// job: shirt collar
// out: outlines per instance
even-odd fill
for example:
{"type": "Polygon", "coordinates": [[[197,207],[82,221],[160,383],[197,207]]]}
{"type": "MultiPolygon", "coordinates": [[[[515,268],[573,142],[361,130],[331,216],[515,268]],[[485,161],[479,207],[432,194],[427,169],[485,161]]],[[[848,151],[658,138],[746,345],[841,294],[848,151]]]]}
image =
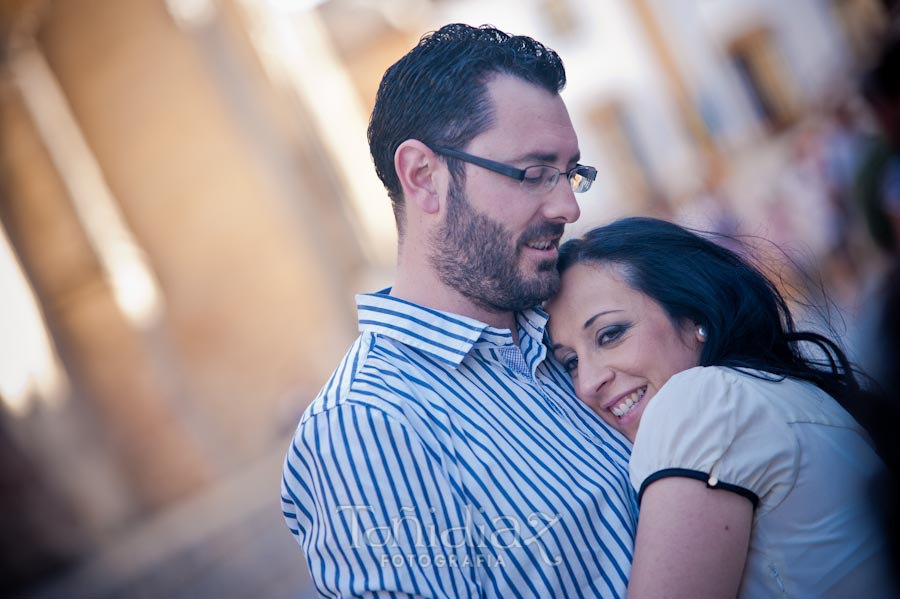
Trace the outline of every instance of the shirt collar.
{"type": "MultiPolygon", "coordinates": [[[[394,339],[453,365],[457,367],[479,340],[489,341],[499,345],[512,342],[511,334],[469,317],[424,307],[390,295],[390,288],[371,294],[360,294],[356,296],[359,330],[378,334],[394,339]]],[[[540,343],[543,337],[547,319],[547,314],[537,307],[516,313],[520,336],[523,333],[540,343]]]]}

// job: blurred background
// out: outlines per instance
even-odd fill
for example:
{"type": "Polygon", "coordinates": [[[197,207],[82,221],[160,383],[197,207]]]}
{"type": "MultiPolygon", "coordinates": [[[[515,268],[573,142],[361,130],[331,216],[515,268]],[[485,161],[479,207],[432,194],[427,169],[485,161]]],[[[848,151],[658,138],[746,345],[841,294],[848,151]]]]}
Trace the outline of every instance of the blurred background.
{"type": "Polygon", "coordinates": [[[570,80],[564,93],[586,162],[599,168],[598,182],[581,198],[582,216],[570,236],[622,215],[656,215],[692,226],[773,241],[780,280],[832,305],[836,332],[855,356],[870,291],[888,262],[875,240],[885,215],[874,216],[872,238],[858,176],[880,142],[876,116],[859,94],[859,83],[888,30],[893,1],[858,0],[0,0],[0,589],[0,593],[38,597],[313,597],[301,552],[282,523],[278,499],[282,458],[301,414],[357,333],[353,294],[390,285],[396,236],[389,202],[372,166],[364,133],[380,76],[425,33],[449,22],[490,23],[508,32],[529,34],[560,52],[570,80]]]}

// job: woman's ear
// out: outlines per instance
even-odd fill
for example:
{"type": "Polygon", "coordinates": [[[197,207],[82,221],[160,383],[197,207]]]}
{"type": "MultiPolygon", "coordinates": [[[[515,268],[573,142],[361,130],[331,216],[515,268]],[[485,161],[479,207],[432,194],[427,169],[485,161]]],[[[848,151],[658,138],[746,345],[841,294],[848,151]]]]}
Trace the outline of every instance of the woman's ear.
{"type": "Polygon", "coordinates": [[[399,145],[394,155],[394,166],[403,190],[405,201],[425,213],[430,214],[438,213],[441,206],[440,195],[442,172],[446,172],[436,154],[421,141],[413,139],[408,139],[399,145]]]}
{"type": "Polygon", "coordinates": [[[694,327],[695,336],[698,342],[702,344],[706,342],[708,334],[707,329],[704,325],[699,325],[695,324],[694,327]]]}
{"type": "Polygon", "coordinates": [[[688,347],[697,351],[701,351],[704,344],[707,340],[707,327],[699,324],[688,318],[685,318],[679,322],[681,323],[679,328],[682,341],[688,347]]]}

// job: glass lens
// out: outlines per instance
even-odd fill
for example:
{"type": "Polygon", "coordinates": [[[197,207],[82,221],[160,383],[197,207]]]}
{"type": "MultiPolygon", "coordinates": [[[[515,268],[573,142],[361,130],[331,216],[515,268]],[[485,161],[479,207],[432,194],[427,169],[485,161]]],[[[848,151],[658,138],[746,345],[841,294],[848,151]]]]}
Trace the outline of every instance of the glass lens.
{"type": "Polygon", "coordinates": [[[524,168],[524,177],[521,184],[526,190],[534,192],[541,192],[548,191],[554,187],[561,172],[553,167],[540,165],[524,168]]]}
{"type": "Polygon", "coordinates": [[[582,193],[589,190],[596,176],[596,169],[592,167],[581,165],[577,165],[570,173],[568,177],[571,188],[576,193],[582,193]]]}

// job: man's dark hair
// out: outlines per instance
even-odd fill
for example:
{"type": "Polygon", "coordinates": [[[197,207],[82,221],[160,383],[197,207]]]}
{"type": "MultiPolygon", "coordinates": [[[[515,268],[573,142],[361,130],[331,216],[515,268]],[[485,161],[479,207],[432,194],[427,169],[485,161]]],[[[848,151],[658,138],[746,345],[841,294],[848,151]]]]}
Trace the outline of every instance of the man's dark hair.
{"type": "MultiPolygon", "coordinates": [[[[394,166],[394,155],[399,145],[407,139],[416,139],[428,145],[465,149],[471,140],[491,126],[495,111],[488,98],[485,85],[497,74],[512,75],[558,95],[567,79],[562,62],[556,53],[530,37],[510,35],[487,25],[476,27],[463,24],[450,24],[422,37],[415,47],[386,71],[378,90],[368,129],[368,139],[376,170],[388,191],[399,227],[401,223],[402,191],[394,166]]],[[[451,172],[456,180],[462,177],[462,166],[451,160],[451,172]]]]}

